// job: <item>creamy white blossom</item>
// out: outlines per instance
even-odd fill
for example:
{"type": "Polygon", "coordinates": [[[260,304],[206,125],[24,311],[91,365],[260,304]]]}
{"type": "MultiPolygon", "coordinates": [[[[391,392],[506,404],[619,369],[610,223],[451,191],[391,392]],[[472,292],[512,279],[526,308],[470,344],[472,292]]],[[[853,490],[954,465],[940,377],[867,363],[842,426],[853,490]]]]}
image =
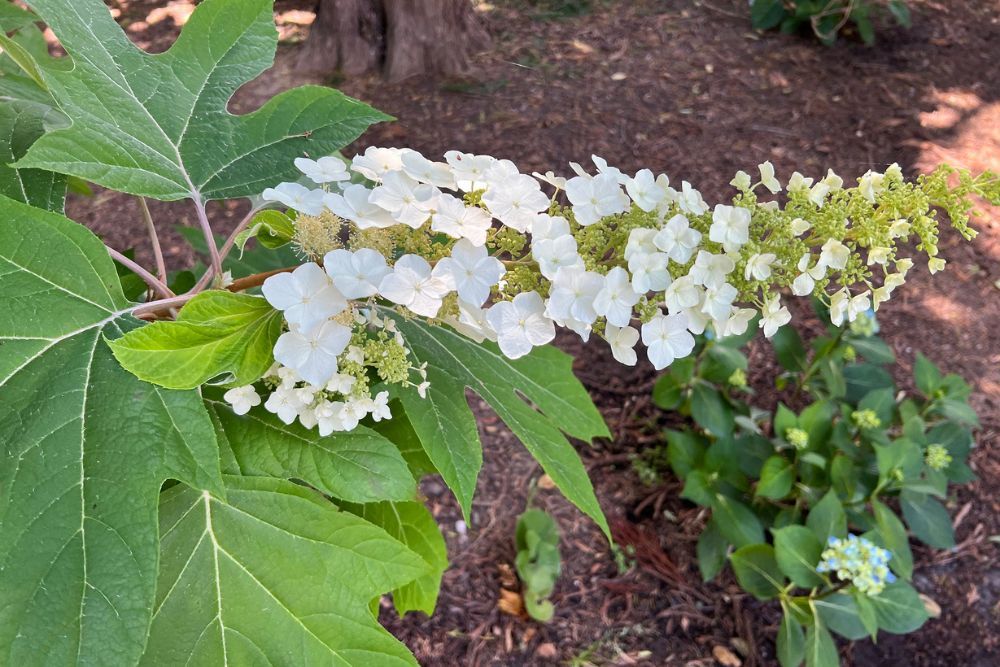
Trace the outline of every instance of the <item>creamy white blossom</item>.
{"type": "Polygon", "coordinates": [[[430,216],[436,205],[439,192],[434,186],[417,181],[401,171],[391,171],[384,174],[381,183],[372,190],[369,198],[372,203],[389,212],[396,221],[415,229],[420,227],[430,216]]]}
{"type": "Polygon", "coordinates": [[[744,207],[721,205],[716,206],[713,212],[713,221],[709,231],[709,239],[722,245],[727,253],[737,252],[749,239],[749,225],[751,221],[751,212],[744,207]]]}
{"type": "Polygon", "coordinates": [[[384,228],[399,224],[392,216],[390,212],[374,204],[370,200],[371,190],[360,184],[353,184],[346,187],[342,194],[336,193],[326,193],[323,198],[324,205],[334,214],[344,219],[354,222],[359,229],[384,228]]]}
{"type": "Polygon", "coordinates": [[[603,286],[594,299],[593,307],[597,314],[606,317],[608,323],[617,327],[626,327],[632,319],[633,308],[639,299],[639,295],[633,290],[628,272],[620,267],[614,267],[606,274],[603,286]]]}
{"type": "Polygon", "coordinates": [[[319,215],[323,212],[325,192],[321,189],[310,189],[298,183],[284,182],[273,188],[267,188],[262,192],[261,197],[264,201],[276,201],[302,214],[313,216],[319,215]]]}
{"type": "Polygon", "coordinates": [[[535,291],[520,293],[511,300],[498,303],[492,306],[485,317],[496,334],[499,347],[506,356],[512,359],[517,359],[529,353],[533,347],[546,344],[555,338],[555,330],[553,321],[544,315],[545,305],[540,295],[535,291]]]}
{"type": "Polygon", "coordinates": [[[451,256],[440,260],[434,270],[441,275],[448,277],[462,300],[472,305],[481,306],[488,298],[492,289],[506,272],[503,263],[494,257],[489,256],[485,247],[475,245],[467,239],[462,239],[453,246],[451,256]]]}
{"type": "Polygon", "coordinates": [[[370,147],[365,150],[364,154],[355,156],[352,161],[352,169],[370,180],[379,181],[385,173],[401,169],[404,149],[375,147],[370,147]]]}
{"type": "Polygon", "coordinates": [[[316,264],[310,262],[302,265],[290,272],[276,274],[267,278],[261,288],[263,296],[276,309],[282,311],[287,322],[305,329],[309,329],[321,322],[343,311],[347,306],[347,301],[324,270],[316,264]]]}
{"type": "Polygon", "coordinates": [[[770,338],[776,333],[778,329],[788,323],[791,319],[791,314],[785,306],[781,305],[780,297],[776,296],[764,303],[760,325],[766,338],[770,338]]]}
{"type": "Polygon", "coordinates": [[[225,392],[223,396],[224,400],[230,404],[235,414],[240,415],[245,415],[251,408],[261,404],[261,399],[253,385],[247,385],[233,388],[225,392]]]}
{"type": "Polygon", "coordinates": [[[655,211],[667,196],[666,191],[657,181],[651,170],[642,168],[633,178],[629,178],[625,184],[626,192],[633,202],[642,210],[648,212],[655,211]]]}
{"type": "Polygon", "coordinates": [[[735,269],[735,263],[731,257],[723,254],[714,254],[704,250],[700,250],[689,273],[695,284],[702,285],[709,288],[718,287],[725,283],[729,274],[735,269]]]}
{"type": "Polygon", "coordinates": [[[337,357],[345,350],[351,337],[351,329],[332,320],[328,320],[306,331],[296,328],[291,329],[280,336],[274,348],[274,356],[276,361],[296,371],[306,382],[317,385],[325,385],[338,369],[337,357]]]}
{"type": "Polygon", "coordinates": [[[379,285],[384,277],[391,271],[382,255],[373,249],[363,248],[353,252],[343,249],[335,249],[324,256],[324,268],[341,294],[350,299],[366,298],[377,294],[379,285]]]}
{"type": "Polygon", "coordinates": [[[459,239],[467,239],[477,246],[481,246],[486,243],[487,235],[492,223],[492,218],[488,213],[480,208],[469,207],[461,200],[448,194],[444,194],[439,197],[436,210],[433,214],[431,220],[431,229],[459,239]]]}
{"type": "Polygon", "coordinates": [[[602,173],[594,177],[577,176],[569,180],[566,185],[566,195],[572,205],[573,214],[578,223],[585,226],[595,223],[603,217],[623,212],[628,209],[629,202],[628,198],[622,191],[617,176],[612,173],[602,173]]]}
{"type": "Polygon", "coordinates": [[[576,320],[587,325],[591,324],[598,318],[593,302],[604,286],[604,277],[597,273],[574,267],[565,267],[558,270],[553,280],[545,313],[549,317],[557,321],[576,320]]]}
{"type": "Polygon", "coordinates": [[[398,259],[390,272],[381,281],[378,291],[385,298],[407,308],[415,314],[434,318],[440,308],[445,295],[452,290],[453,286],[440,270],[435,272],[426,260],[417,255],[407,254],[398,259]]]}
{"type": "Polygon", "coordinates": [[[656,248],[666,253],[670,259],[680,264],[687,263],[702,240],[702,234],[691,227],[689,221],[685,216],[679,214],[674,216],[653,236],[652,241],[656,248]]]}
{"type": "Polygon", "coordinates": [[[549,199],[541,190],[537,181],[530,176],[515,174],[504,180],[493,184],[483,197],[483,202],[492,214],[506,225],[520,232],[530,231],[537,214],[547,209],[549,205],[549,199]]]}
{"type": "Polygon", "coordinates": [[[344,161],[334,156],[327,156],[314,160],[307,158],[295,158],[294,166],[308,178],[318,184],[350,180],[350,174],[344,161]]]}
{"type": "Polygon", "coordinates": [[[647,348],[647,356],[655,369],[660,370],[670,365],[675,359],[685,357],[693,351],[696,342],[688,329],[687,317],[683,313],[674,315],[657,315],[641,327],[641,340],[647,348]]]}
{"type": "Polygon", "coordinates": [[[610,345],[613,356],[618,362],[628,366],[635,366],[637,362],[637,355],[634,349],[640,337],[639,331],[630,326],[619,327],[609,323],[606,328],[605,334],[605,338],[610,345]]]}

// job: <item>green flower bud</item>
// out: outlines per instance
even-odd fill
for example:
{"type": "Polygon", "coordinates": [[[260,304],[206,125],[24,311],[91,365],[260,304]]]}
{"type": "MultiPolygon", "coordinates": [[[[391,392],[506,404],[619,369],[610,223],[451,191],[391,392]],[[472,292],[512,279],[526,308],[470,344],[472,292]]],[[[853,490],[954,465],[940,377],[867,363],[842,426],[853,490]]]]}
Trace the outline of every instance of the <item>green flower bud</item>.
{"type": "Polygon", "coordinates": [[[809,441],[809,436],[807,432],[800,428],[791,428],[786,430],[785,437],[786,441],[798,450],[803,450],[808,447],[809,441]]]}
{"type": "Polygon", "coordinates": [[[943,470],[949,466],[953,460],[947,449],[943,446],[939,444],[932,444],[927,447],[925,457],[925,461],[928,467],[935,471],[939,471],[943,470]]]}
{"type": "Polygon", "coordinates": [[[881,421],[875,412],[870,409],[865,409],[863,410],[859,410],[852,413],[852,420],[859,429],[873,429],[881,427],[882,425],[881,421]]]}

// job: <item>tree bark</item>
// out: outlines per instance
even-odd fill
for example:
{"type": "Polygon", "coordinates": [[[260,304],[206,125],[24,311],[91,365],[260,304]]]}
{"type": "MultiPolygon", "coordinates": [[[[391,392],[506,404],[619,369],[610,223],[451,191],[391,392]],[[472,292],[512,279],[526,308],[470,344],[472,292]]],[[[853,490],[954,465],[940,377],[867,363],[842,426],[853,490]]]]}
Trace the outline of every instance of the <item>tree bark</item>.
{"type": "Polygon", "coordinates": [[[390,81],[396,81],[420,74],[452,76],[467,73],[470,55],[488,43],[488,38],[477,17],[469,0],[319,0],[317,15],[299,58],[299,67],[306,71],[329,74],[338,70],[347,76],[379,71],[390,81]]]}

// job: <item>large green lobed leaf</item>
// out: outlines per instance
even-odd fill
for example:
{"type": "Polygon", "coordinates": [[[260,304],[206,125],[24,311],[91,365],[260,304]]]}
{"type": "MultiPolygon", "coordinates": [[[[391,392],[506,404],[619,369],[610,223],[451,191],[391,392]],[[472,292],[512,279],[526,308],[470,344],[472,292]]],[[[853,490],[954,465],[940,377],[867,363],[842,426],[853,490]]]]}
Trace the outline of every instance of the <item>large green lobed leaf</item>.
{"type": "Polygon", "coordinates": [[[30,0],[29,4],[53,30],[75,65],[70,71],[44,63],[41,74],[57,104],[72,119],[72,126],[43,135],[17,164],[74,175],[115,190],[166,200],[189,198],[204,200],[250,196],[282,180],[293,180],[297,173],[291,159],[304,153],[323,156],[349,143],[371,124],[391,118],[326,87],[306,86],[283,92],[252,113],[236,117],[226,110],[233,92],[271,66],[277,41],[270,0],[207,0],[199,4],[169,51],[153,55],[142,51],[129,40],[100,0],[30,0]]]}
{"type": "Polygon", "coordinates": [[[83,227],[59,216],[0,197],[0,344],[0,581],[0,664],[130,664],[140,656],[145,641],[154,597],[158,554],[156,514],[160,484],[171,478],[222,494],[217,448],[211,424],[198,393],[165,390],[137,379],[119,367],[103,340],[138,324],[120,313],[126,306],[112,262],[101,242],[83,227]]]}
{"type": "Polygon", "coordinates": [[[339,510],[314,491],[285,481],[265,478],[226,477],[227,501],[179,485],[163,493],[160,515],[163,554],[154,616],[143,664],[168,665],[416,665],[408,650],[379,625],[369,609],[369,602],[378,595],[423,575],[428,567],[424,560],[379,528],[350,513],[339,510]]]}
{"type": "Polygon", "coordinates": [[[210,290],[197,295],[181,309],[175,321],[161,321],[131,332],[109,344],[115,356],[122,366],[144,381],[175,389],[194,389],[213,379],[236,385],[245,385],[259,380],[273,363],[272,350],[282,330],[282,314],[270,306],[264,298],[220,290],[210,290]]]}
{"type": "Polygon", "coordinates": [[[47,51],[47,45],[41,32],[32,22],[38,18],[8,3],[0,13],[0,87],[0,194],[44,209],[62,212],[66,187],[66,176],[39,169],[14,168],[9,165],[22,157],[31,145],[49,129],[66,126],[69,122],[55,107],[53,99],[35,77],[37,73],[35,55],[47,51]],[[6,32],[18,31],[8,36],[6,32]]]}
{"type": "Polygon", "coordinates": [[[361,426],[349,432],[320,436],[315,429],[307,429],[297,423],[287,425],[259,406],[243,416],[237,415],[221,399],[217,390],[207,389],[206,402],[215,423],[223,464],[224,472],[248,476],[264,476],[303,480],[321,491],[338,499],[356,503],[369,503],[385,500],[407,501],[416,497],[416,483],[402,455],[395,445],[378,433],[361,426]]]}
{"type": "Polygon", "coordinates": [[[552,347],[541,347],[517,361],[506,358],[492,342],[477,343],[449,328],[394,316],[417,364],[426,362],[430,387],[424,400],[413,390],[402,391],[400,397],[412,425],[433,464],[453,491],[468,516],[478,473],[482,464],[482,449],[474,416],[467,402],[466,389],[471,389],[488,403],[538,461],[567,498],[594,520],[609,534],[607,524],[581,459],[565,435],[587,441],[610,435],[602,418],[583,387],[572,373],[571,357],[552,347]]]}

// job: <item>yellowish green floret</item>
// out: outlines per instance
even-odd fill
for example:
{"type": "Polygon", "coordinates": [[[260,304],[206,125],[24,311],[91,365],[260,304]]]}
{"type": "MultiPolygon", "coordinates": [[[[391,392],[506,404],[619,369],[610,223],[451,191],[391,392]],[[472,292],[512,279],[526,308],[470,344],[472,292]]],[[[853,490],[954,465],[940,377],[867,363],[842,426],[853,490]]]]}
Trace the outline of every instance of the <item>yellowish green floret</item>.
{"type": "Polygon", "coordinates": [[[786,441],[798,450],[803,450],[808,447],[809,441],[809,436],[807,432],[800,428],[795,427],[787,429],[785,436],[786,441]]]}
{"type": "Polygon", "coordinates": [[[870,409],[856,410],[852,414],[852,420],[859,429],[875,429],[880,427],[882,423],[875,411],[870,409]]]}
{"type": "Polygon", "coordinates": [[[932,444],[927,447],[925,458],[926,465],[933,470],[937,471],[941,471],[949,467],[952,462],[952,458],[947,449],[943,446],[939,444],[932,444]]]}

